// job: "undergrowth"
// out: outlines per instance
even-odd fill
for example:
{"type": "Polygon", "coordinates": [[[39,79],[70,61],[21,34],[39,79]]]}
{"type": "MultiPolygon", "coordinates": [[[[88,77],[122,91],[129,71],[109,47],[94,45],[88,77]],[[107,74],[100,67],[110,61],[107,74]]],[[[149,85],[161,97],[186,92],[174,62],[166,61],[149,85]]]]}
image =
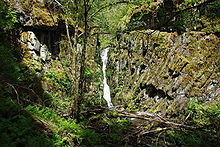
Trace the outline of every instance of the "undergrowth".
{"type": "Polygon", "coordinates": [[[172,129],[166,132],[165,139],[164,137],[165,142],[169,142],[176,145],[177,146],[208,146],[206,147],[213,146],[218,146],[220,138],[220,102],[218,101],[214,101],[207,103],[205,103],[195,99],[189,99],[187,109],[181,114],[179,119],[185,124],[197,127],[199,129],[191,130],[182,130],[172,129]]]}

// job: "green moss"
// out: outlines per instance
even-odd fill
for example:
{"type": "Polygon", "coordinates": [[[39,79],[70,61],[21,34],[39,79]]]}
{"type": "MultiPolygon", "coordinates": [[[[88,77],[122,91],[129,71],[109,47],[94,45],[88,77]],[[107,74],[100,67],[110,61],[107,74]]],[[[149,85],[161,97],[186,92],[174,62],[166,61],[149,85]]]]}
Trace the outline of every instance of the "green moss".
{"type": "Polygon", "coordinates": [[[167,100],[163,99],[161,100],[160,100],[153,105],[148,111],[148,112],[153,113],[158,113],[164,111],[166,108],[166,101],[167,100]]]}
{"type": "MultiPolygon", "coordinates": [[[[22,4],[22,9],[27,15],[32,16],[31,19],[33,19],[35,25],[55,26],[59,25],[58,24],[58,19],[59,15],[58,12],[52,11],[54,10],[50,10],[46,7],[45,3],[39,3],[38,1],[34,0],[30,0],[28,1],[24,0],[20,0],[21,6],[22,4]]],[[[32,25],[30,24],[25,24],[28,25],[32,25]]]]}
{"type": "Polygon", "coordinates": [[[153,98],[149,98],[147,99],[142,102],[143,108],[145,110],[151,109],[150,108],[153,104],[154,106],[154,99],[153,98]]]}

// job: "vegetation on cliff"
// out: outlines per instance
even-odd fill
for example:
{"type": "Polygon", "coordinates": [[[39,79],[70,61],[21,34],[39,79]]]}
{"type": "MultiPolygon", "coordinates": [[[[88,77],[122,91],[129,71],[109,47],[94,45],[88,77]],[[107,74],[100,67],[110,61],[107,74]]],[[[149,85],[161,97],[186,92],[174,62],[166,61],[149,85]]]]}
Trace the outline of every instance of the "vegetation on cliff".
{"type": "Polygon", "coordinates": [[[215,0],[72,0],[2,0],[0,4],[0,130],[0,142],[2,146],[107,146],[218,146],[220,138],[220,102],[219,71],[220,67],[219,52],[220,1],[215,0]],[[107,108],[106,103],[102,98],[103,90],[100,53],[105,47],[110,47],[109,60],[107,67],[107,80],[111,88],[111,95],[115,108],[107,108]]]}

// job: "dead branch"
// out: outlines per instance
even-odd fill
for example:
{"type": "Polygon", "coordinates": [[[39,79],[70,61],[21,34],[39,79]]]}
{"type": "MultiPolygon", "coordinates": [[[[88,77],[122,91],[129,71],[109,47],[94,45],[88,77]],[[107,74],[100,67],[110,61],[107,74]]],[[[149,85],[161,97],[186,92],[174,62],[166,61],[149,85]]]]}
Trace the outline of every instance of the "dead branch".
{"type": "Polygon", "coordinates": [[[18,102],[18,104],[20,100],[25,101],[29,103],[37,105],[41,107],[44,107],[42,105],[38,104],[37,104],[26,99],[21,99],[21,96],[20,98],[19,93],[17,89],[18,88],[24,89],[28,91],[34,95],[41,103],[43,103],[40,97],[34,90],[24,86],[17,84],[7,82],[9,81],[2,80],[1,81],[5,83],[9,86],[12,87],[12,88],[14,91],[16,95],[16,98],[18,102]]]}
{"type": "Polygon", "coordinates": [[[10,88],[11,86],[14,91],[15,92],[18,103],[19,104],[20,104],[19,100],[20,101],[19,95],[15,87],[11,84],[7,82],[5,83],[10,86],[10,88]]]}
{"type": "Polygon", "coordinates": [[[162,124],[173,127],[177,128],[190,129],[198,129],[198,127],[191,126],[177,123],[173,122],[167,121],[157,114],[155,114],[147,112],[139,112],[136,114],[124,112],[117,111],[119,115],[119,116],[123,117],[134,118],[141,119],[149,121],[152,121],[162,124]]]}
{"type": "Polygon", "coordinates": [[[118,113],[113,115],[121,117],[133,118],[140,119],[152,122],[154,122],[158,123],[162,125],[169,126],[169,127],[162,128],[158,130],[153,130],[146,132],[146,134],[155,132],[160,131],[158,132],[168,129],[173,128],[180,129],[184,129],[191,130],[200,129],[206,132],[212,133],[216,133],[216,132],[212,130],[208,130],[200,127],[191,126],[183,124],[170,121],[156,113],[142,112],[130,113],[125,111],[124,109],[120,110],[119,108],[115,107],[114,109],[110,109],[105,107],[101,107],[101,109],[99,108],[101,111],[101,113],[105,113],[110,111],[114,111],[118,113]]]}
{"type": "Polygon", "coordinates": [[[58,5],[62,7],[63,6],[58,0],[54,0],[58,5]]]}
{"type": "Polygon", "coordinates": [[[23,89],[27,90],[33,94],[40,102],[42,102],[41,99],[37,93],[36,95],[36,92],[34,90],[27,87],[16,84],[11,84],[13,85],[23,89]]]}
{"type": "Polygon", "coordinates": [[[166,130],[170,130],[172,128],[168,127],[164,127],[166,128],[160,128],[152,130],[146,131],[145,130],[142,134],[141,132],[141,135],[145,135],[148,134],[161,132],[166,130]]]}

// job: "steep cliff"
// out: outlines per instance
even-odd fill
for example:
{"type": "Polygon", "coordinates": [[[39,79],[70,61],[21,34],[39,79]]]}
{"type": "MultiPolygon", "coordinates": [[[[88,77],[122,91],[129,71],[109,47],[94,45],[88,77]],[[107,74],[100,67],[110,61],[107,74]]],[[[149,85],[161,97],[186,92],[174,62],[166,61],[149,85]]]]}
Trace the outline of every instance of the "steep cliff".
{"type": "Polygon", "coordinates": [[[113,101],[118,104],[122,104],[130,109],[158,112],[163,111],[164,114],[174,107],[178,109],[185,109],[187,102],[190,98],[204,102],[211,101],[219,101],[220,93],[219,77],[220,73],[219,68],[220,43],[219,36],[219,19],[218,10],[212,7],[220,1],[181,1],[163,0],[165,1],[147,2],[130,10],[127,15],[123,18],[120,28],[122,29],[121,33],[118,33],[112,49],[110,52],[110,62],[108,76],[111,83],[113,101]]]}
{"type": "Polygon", "coordinates": [[[110,55],[110,62],[109,69],[116,72],[109,73],[109,77],[111,82],[112,91],[112,95],[114,98],[114,102],[120,104],[122,101],[126,105],[136,108],[140,107],[144,110],[148,110],[150,105],[159,101],[163,101],[163,99],[178,101],[188,98],[194,98],[203,101],[210,101],[219,99],[220,95],[219,78],[219,53],[220,41],[218,37],[213,34],[207,34],[204,32],[190,32],[179,35],[176,33],[171,33],[149,30],[144,31],[136,31],[121,35],[121,39],[117,42],[118,48],[112,49],[110,55]]]}

